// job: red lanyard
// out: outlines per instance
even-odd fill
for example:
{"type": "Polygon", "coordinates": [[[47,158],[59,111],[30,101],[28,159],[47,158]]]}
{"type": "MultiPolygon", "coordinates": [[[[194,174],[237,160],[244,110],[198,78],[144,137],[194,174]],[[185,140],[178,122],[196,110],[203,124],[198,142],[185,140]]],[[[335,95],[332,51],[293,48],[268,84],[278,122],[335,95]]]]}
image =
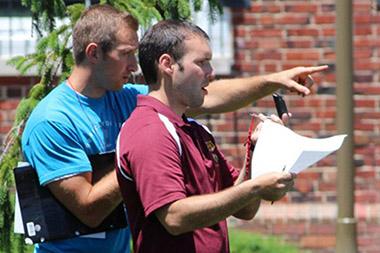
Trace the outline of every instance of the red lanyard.
{"type": "Polygon", "coordinates": [[[248,132],[248,134],[247,139],[245,143],[246,149],[246,155],[245,166],[246,172],[245,179],[248,179],[250,176],[250,171],[251,155],[251,151],[252,151],[254,146],[253,145],[251,139],[252,132],[254,127],[254,117],[252,117],[250,125],[248,132]]]}

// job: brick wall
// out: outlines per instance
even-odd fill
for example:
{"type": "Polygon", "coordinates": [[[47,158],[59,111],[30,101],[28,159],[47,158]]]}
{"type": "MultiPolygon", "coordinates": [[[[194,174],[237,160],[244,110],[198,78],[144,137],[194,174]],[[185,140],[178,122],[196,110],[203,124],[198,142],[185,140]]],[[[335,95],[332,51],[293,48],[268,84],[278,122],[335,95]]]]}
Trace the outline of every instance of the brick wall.
{"type": "MultiPolygon", "coordinates": [[[[313,1],[269,1],[257,0],[252,2],[251,9],[235,9],[233,13],[235,56],[234,70],[236,74],[244,76],[269,73],[300,65],[306,66],[328,64],[331,68],[322,75],[315,75],[315,81],[319,84],[315,95],[304,98],[289,94],[285,95],[289,110],[294,114],[290,126],[299,133],[311,137],[323,137],[336,134],[336,105],[335,47],[340,46],[335,44],[335,0],[313,1]]],[[[355,118],[355,158],[356,171],[355,212],[358,219],[358,242],[360,252],[367,253],[380,252],[380,141],[379,135],[380,125],[380,13],[373,4],[377,1],[363,0],[355,0],[354,5],[354,64],[355,118]]],[[[251,222],[233,222],[245,229],[262,233],[282,235],[287,239],[298,244],[301,248],[317,252],[335,252],[335,231],[337,211],[336,200],[336,155],[331,155],[306,172],[299,175],[294,190],[282,201],[273,205],[266,204],[262,206],[257,217],[251,222]]],[[[233,143],[242,143],[249,125],[248,111],[275,113],[274,106],[271,98],[267,98],[237,112],[211,117],[210,124],[223,150],[236,166],[240,166],[243,153],[242,145],[233,143]]]]}
{"type": "MultiPolygon", "coordinates": [[[[15,116],[16,109],[20,99],[21,98],[26,96],[29,89],[33,84],[37,83],[38,78],[34,77],[26,77],[0,76],[0,143],[3,143],[9,130],[11,129],[15,116]]],[[[2,152],[1,147],[0,150],[2,152]]]]}

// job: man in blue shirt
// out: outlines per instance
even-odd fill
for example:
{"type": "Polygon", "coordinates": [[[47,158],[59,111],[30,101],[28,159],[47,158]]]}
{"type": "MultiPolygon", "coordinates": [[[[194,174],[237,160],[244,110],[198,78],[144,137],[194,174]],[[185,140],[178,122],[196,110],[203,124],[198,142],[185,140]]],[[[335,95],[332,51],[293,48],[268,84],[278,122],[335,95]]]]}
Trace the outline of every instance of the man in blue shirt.
{"type": "MultiPolygon", "coordinates": [[[[131,15],[117,10],[107,5],[94,5],[84,12],[73,29],[73,47],[75,66],[69,78],[47,95],[33,111],[26,125],[22,139],[22,146],[25,159],[36,169],[41,185],[46,186],[60,202],[82,222],[91,227],[96,227],[121,203],[122,199],[118,185],[115,171],[111,169],[106,173],[99,175],[93,169],[87,156],[114,151],[116,138],[122,124],[129,116],[136,104],[136,94],[147,94],[147,87],[140,85],[125,85],[131,73],[137,70],[135,54],[138,47],[137,29],[139,24],[131,15]]],[[[311,91],[303,85],[310,81],[309,74],[323,70],[327,67],[299,67],[270,75],[212,82],[208,88],[208,93],[202,106],[192,110],[192,114],[230,111],[247,105],[253,101],[269,94],[279,88],[284,88],[307,95],[311,91]]],[[[35,252],[129,252],[129,233],[127,229],[117,229],[98,234],[39,244],[35,247],[35,252]]]]}

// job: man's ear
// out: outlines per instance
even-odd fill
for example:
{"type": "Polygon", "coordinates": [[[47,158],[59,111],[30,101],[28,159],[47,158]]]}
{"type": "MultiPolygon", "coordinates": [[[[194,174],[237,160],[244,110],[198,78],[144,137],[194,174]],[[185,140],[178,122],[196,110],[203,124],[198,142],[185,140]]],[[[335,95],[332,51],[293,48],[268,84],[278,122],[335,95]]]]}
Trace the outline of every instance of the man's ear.
{"type": "Polygon", "coordinates": [[[169,75],[171,75],[173,72],[174,63],[175,63],[172,57],[168,54],[163,54],[159,57],[158,62],[158,68],[160,71],[161,72],[165,73],[169,75]]]}
{"type": "Polygon", "coordinates": [[[99,51],[100,47],[95,43],[92,43],[88,44],[85,50],[86,56],[89,62],[92,63],[96,63],[96,62],[99,58],[99,51]]]}

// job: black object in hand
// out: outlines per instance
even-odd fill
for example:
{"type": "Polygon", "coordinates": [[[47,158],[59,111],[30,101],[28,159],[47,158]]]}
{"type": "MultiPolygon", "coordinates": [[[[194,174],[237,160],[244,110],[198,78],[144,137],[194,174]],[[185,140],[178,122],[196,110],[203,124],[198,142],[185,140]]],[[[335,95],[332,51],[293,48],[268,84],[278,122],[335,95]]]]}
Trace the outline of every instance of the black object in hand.
{"type": "Polygon", "coordinates": [[[288,114],[287,106],[286,106],[285,102],[282,97],[282,96],[276,93],[273,93],[272,96],[274,100],[276,109],[277,111],[278,116],[281,118],[282,118],[283,113],[288,114]]]}

